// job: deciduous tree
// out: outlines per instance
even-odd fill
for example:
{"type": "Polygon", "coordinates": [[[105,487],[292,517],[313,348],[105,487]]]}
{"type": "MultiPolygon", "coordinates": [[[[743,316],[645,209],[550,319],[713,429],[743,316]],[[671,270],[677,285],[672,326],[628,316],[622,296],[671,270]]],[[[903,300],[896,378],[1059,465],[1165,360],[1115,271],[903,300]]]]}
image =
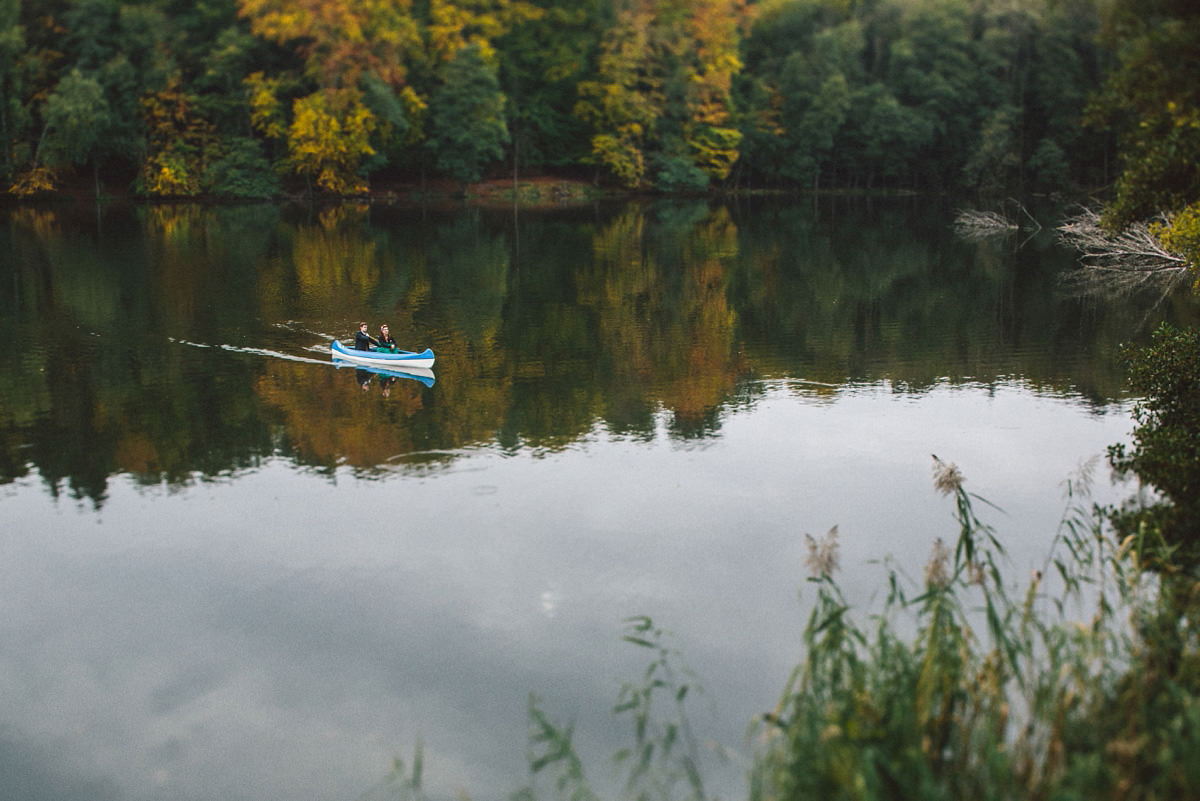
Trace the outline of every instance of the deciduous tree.
{"type": "Polygon", "coordinates": [[[386,83],[398,87],[404,83],[407,54],[420,44],[419,32],[412,14],[409,0],[239,0],[239,13],[249,20],[254,33],[278,44],[291,46],[304,60],[306,75],[320,86],[328,88],[354,87],[363,73],[373,73],[386,83]]]}
{"type": "Polygon", "coordinates": [[[92,164],[96,194],[99,195],[98,168],[100,151],[113,122],[103,88],[97,80],[86,76],[76,69],[67,74],[46,100],[43,110],[44,127],[42,143],[38,150],[48,166],[92,164]]]}
{"type": "Polygon", "coordinates": [[[0,182],[12,176],[13,168],[12,151],[15,139],[20,133],[23,108],[19,96],[19,81],[16,69],[18,58],[26,47],[24,34],[19,22],[19,0],[0,0],[0,182]]]}
{"type": "Polygon", "coordinates": [[[291,124],[288,131],[289,163],[295,172],[315,181],[318,187],[339,194],[366,192],[367,184],[360,171],[363,158],[374,153],[369,141],[376,119],[362,103],[360,93],[353,89],[321,90],[295,101],[291,124]]]}
{"type": "Polygon", "coordinates": [[[509,138],[504,113],[505,98],[501,91],[495,68],[485,60],[481,45],[471,44],[459,50],[443,69],[441,84],[431,100],[432,145],[439,169],[464,183],[479,180],[487,164],[501,158],[509,138]]]}
{"type": "Polygon", "coordinates": [[[660,76],[656,74],[652,59],[654,10],[649,2],[642,2],[619,11],[614,25],[605,35],[597,67],[598,75],[595,80],[581,82],[575,113],[593,128],[591,153],[586,160],[611,173],[626,187],[637,187],[645,174],[644,139],[661,114],[663,103],[660,76]]]}
{"type": "Polygon", "coordinates": [[[1092,105],[1090,119],[1095,126],[1110,126],[1119,136],[1121,172],[1116,185],[1116,197],[1104,216],[1106,224],[1118,226],[1162,212],[1176,211],[1200,200],[1200,6],[1178,0],[1156,0],[1149,2],[1115,2],[1108,20],[1110,39],[1118,49],[1119,66],[1109,75],[1105,88],[1092,105]]]}

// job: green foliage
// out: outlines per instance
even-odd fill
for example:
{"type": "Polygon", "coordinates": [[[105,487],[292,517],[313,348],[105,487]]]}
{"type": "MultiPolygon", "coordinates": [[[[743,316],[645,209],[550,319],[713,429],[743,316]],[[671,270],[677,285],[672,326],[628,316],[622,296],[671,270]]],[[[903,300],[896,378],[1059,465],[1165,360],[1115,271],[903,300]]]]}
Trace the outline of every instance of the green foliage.
{"type": "MultiPolygon", "coordinates": [[[[535,778],[544,771],[553,776],[553,781],[556,797],[576,801],[597,801],[598,797],[593,793],[585,778],[583,764],[573,745],[573,728],[560,726],[554,723],[542,709],[540,700],[531,693],[528,704],[528,712],[530,723],[528,761],[531,773],[535,778]]],[[[513,801],[535,801],[537,794],[533,784],[511,796],[513,801]]]]}
{"type": "Polygon", "coordinates": [[[810,0],[764,3],[743,46],[744,72],[737,85],[744,142],[741,163],[754,176],[774,181],[782,174],[793,182],[831,186],[967,187],[993,193],[1054,184],[1060,190],[1093,175],[1092,163],[1103,163],[1101,148],[1080,146],[1079,112],[1098,79],[1088,68],[1098,60],[1093,35],[1098,13],[1092,4],[969,2],[954,0],[852,4],[810,0]],[[1040,174],[1052,154],[1040,145],[1049,139],[1072,157],[1054,168],[1053,178],[1040,174]]]}
{"type": "Polygon", "coordinates": [[[709,176],[687,158],[664,156],[656,160],[657,164],[656,185],[659,189],[670,192],[702,192],[707,188],[709,181],[709,176]]]}
{"type": "Polygon", "coordinates": [[[197,106],[221,133],[245,134],[245,122],[250,114],[248,95],[244,88],[244,81],[253,70],[253,65],[263,58],[261,42],[235,24],[230,24],[197,46],[197,74],[193,85],[197,106]]]}
{"type": "Polygon", "coordinates": [[[478,180],[488,164],[502,157],[509,136],[504,116],[505,98],[501,91],[494,67],[486,62],[480,47],[472,45],[463,48],[445,65],[440,86],[431,100],[432,144],[439,169],[464,183],[478,180]]]}
{"type": "Polygon", "coordinates": [[[1015,135],[1015,127],[1018,110],[1010,106],[1002,106],[994,111],[984,123],[981,130],[980,142],[965,166],[966,179],[977,189],[993,194],[1013,184],[1021,165],[1021,155],[1015,135]]]}
{"type": "Polygon", "coordinates": [[[1119,135],[1122,169],[1116,185],[1116,198],[1105,214],[1105,223],[1115,228],[1163,212],[1172,212],[1200,200],[1200,9],[1195,4],[1122,0],[1113,5],[1109,17],[1120,65],[1108,75],[1103,91],[1089,108],[1089,119],[1096,127],[1107,127],[1119,135]]]}
{"type": "Polygon", "coordinates": [[[251,138],[239,137],[224,143],[221,154],[210,163],[204,175],[203,181],[209,192],[215,195],[239,198],[271,198],[279,193],[279,182],[263,153],[259,142],[251,138]]]}
{"type": "Polygon", "coordinates": [[[363,93],[363,103],[377,121],[375,133],[377,142],[372,148],[381,160],[385,160],[388,154],[413,142],[416,126],[410,116],[403,97],[395,92],[391,86],[372,73],[364,76],[361,82],[363,93]]]}
{"type": "Polygon", "coordinates": [[[625,641],[653,652],[653,657],[640,682],[626,682],[620,690],[614,714],[629,716],[633,725],[633,744],[616,755],[617,764],[629,765],[625,788],[627,793],[632,798],[685,799],[704,800],[705,792],[699,761],[699,750],[686,715],[686,700],[695,687],[693,676],[685,669],[677,666],[679,655],[666,644],[666,634],[648,616],[627,619],[625,641]],[[670,711],[665,714],[659,711],[664,703],[670,711]]]}
{"type": "Polygon", "coordinates": [[[1200,202],[1196,202],[1169,216],[1166,222],[1157,222],[1150,225],[1149,229],[1162,243],[1167,250],[1182,257],[1188,262],[1189,268],[1197,278],[1193,287],[1200,291],[1200,202]]]}
{"type": "Polygon", "coordinates": [[[111,125],[111,117],[103,88],[95,78],[86,76],[78,70],[72,70],[46,99],[43,112],[46,129],[44,158],[48,164],[83,164],[90,160],[101,145],[107,128],[111,125]]]}
{"type": "Polygon", "coordinates": [[[505,161],[515,169],[597,167],[596,174],[622,186],[693,189],[698,174],[677,161],[687,160],[713,184],[725,182],[813,187],[970,188],[992,193],[1106,185],[1112,132],[1119,138],[1123,160],[1111,221],[1180,210],[1200,194],[1196,12],[1186,4],[1155,0],[1142,15],[1135,0],[1104,5],[1111,34],[1097,45],[1101,6],[1091,0],[877,0],[853,3],[842,0],[658,0],[614,5],[603,0],[497,2],[381,0],[210,0],[182,4],[151,0],[62,0],[49,4],[3,0],[0,12],[0,169],[8,175],[47,166],[35,159],[49,97],[74,70],[99,84],[107,111],[105,134],[84,159],[111,175],[141,172],[141,183],[191,192],[199,174],[194,154],[159,146],[139,110],[177,75],[194,113],[221,141],[248,135],[247,118],[276,168],[333,191],[361,192],[368,173],[412,174],[429,166],[460,181],[474,180],[505,161]],[[358,93],[365,117],[341,101],[315,111],[316,94],[358,93]],[[1087,98],[1104,82],[1105,92],[1091,107],[1101,135],[1085,133],[1079,122],[1087,98]],[[1106,44],[1120,56],[1115,71],[1105,77],[1106,44]],[[348,139],[338,154],[330,136],[348,139]]]}
{"type": "MultiPolygon", "coordinates": [[[[1197,582],[1191,577],[1157,591],[1138,570],[1133,549],[1118,550],[1108,543],[1101,518],[1085,510],[1082,499],[1064,521],[1051,562],[1061,597],[1054,598],[1050,578],[1037,572],[1021,598],[1008,597],[1001,552],[993,532],[974,515],[978,498],[964,491],[957,470],[938,462],[935,471],[939,488],[953,496],[961,532],[954,552],[936,542],[919,596],[906,600],[897,575],[889,576],[890,593],[872,628],[860,626],[827,570],[816,577],[818,596],[805,635],[805,656],[769,724],[777,736],[757,768],[764,799],[988,798],[997,799],[1108,797],[1152,798],[1181,797],[1195,791],[1200,741],[1200,654],[1196,647],[1197,582]],[[1096,613],[1085,627],[1062,617],[1063,610],[1087,597],[1096,603],[1096,613]],[[1131,636],[1122,621],[1128,613],[1136,623],[1131,636]]],[[[1073,495],[1087,482],[1070,484],[1073,495]]]]}
{"type": "Polygon", "coordinates": [[[20,82],[16,70],[17,60],[26,47],[25,38],[19,22],[19,0],[0,0],[0,182],[6,181],[13,173],[13,145],[22,132],[22,106],[20,100],[20,82]]]}
{"type": "Polygon", "coordinates": [[[1026,164],[1030,175],[1030,187],[1041,192],[1056,192],[1070,185],[1070,165],[1066,153],[1058,143],[1048,137],[1040,141],[1026,164]]]}
{"type": "MultiPolygon", "coordinates": [[[[614,761],[624,774],[623,797],[645,801],[706,801],[707,797],[702,774],[699,748],[691,729],[687,712],[688,699],[698,693],[694,675],[680,664],[679,654],[668,645],[669,635],[646,615],[626,619],[624,641],[651,653],[651,659],[640,681],[623,683],[612,714],[626,717],[632,725],[631,744],[614,755],[614,761]]],[[[530,724],[528,762],[535,781],[512,796],[512,801],[535,801],[538,797],[538,774],[552,776],[554,797],[571,801],[598,801],[585,775],[584,765],[573,744],[573,727],[555,724],[543,710],[541,700],[531,694],[529,701],[530,724]]]]}
{"type": "Polygon", "coordinates": [[[597,44],[595,31],[608,28],[613,7],[602,0],[591,0],[565,6],[550,3],[541,15],[513,28],[497,42],[500,82],[509,100],[506,107],[514,154],[521,168],[568,167],[579,164],[587,156],[590,131],[583,120],[571,113],[579,99],[578,85],[595,63],[597,44]]]}
{"type": "Polygon", "coordinates": [[[1200,565],[1200,330],[1179,330],[1165,324],[1156,330],[1150,347],[1126,349],[1124,354],[1129,366],[1131,388],[1140,398],[1134,406],[1135,429],[1131,448],[1119,443],[1108,450],[1111,463],[1118,472],[1135,474],[1140,481],[1156,490],[1161,497],[1148,505],[1128,506],[1113,513],[1117,530],[1124,536],[1146,538],[1158,558],[1190,566],[1200,565]]]}

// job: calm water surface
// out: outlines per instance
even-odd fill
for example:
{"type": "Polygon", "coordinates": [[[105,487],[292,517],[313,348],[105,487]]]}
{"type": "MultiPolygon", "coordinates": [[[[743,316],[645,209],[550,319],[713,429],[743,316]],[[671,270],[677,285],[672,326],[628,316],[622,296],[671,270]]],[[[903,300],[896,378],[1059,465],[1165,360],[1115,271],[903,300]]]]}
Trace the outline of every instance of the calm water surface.
{"type": "MultiPolygon", "coordinates": [[[[617,205],[547,211],[338,208],[7,208],[0,221],[0,439],[0,799],[346,799],[383,797],[393,761],[423,749],[425,790],[434,798],[502,799],[526,783],[527,698],[535,692],[553,719],[573,725],[595,787],[612,787],[611,754],[632,742],[630,722],[609,714],[622,682],[639,680],[649,654],[621,641],[623,618],[650,614],[706,689],[690,712],[700,737],[736,752],[705,767],[716,794],[738,798],[747,724],[772,706],[797,658],[804,619],[805,537],[838,526],[844,589],[864,606],[880,591],[884,559],[917,576],[935,538],[955,536],[950,503],[931,489],[931,453],[959,464],[973,489],[1005,510],[989,513],[1019,575],[1041,565],[1063,509],[1062,482],[1131,429],[1117,345],[1145,339],[1159,320],[1194,321],[1196,305],[1186,297],[1080,297],[1060,281],[1073,262],[1045,231],[969,244],[951,236],[952,209],[911,201],[617,205]],[[432,378],[387,380],[330,364],[329,339],[351,337],[360,319],[389,325],[402,346],[437,350],[432,378]]],[[[1095,490],[1102,501],[1124,496],[1101,468],[1095,490]]]]}

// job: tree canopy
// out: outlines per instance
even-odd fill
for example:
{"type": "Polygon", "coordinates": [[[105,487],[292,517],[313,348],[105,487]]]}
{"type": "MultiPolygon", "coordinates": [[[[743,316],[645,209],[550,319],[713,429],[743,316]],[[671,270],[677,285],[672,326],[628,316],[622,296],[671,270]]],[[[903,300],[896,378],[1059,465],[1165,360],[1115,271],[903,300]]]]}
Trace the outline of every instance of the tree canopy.
{"type": "Polygon", "coordinates": [[[265,195],[289,184],[335,194],[358,194],[383,177],[403,182],[432,173],[460,182],[525,170],[550,170],[635,189],[701,191],[716,187],[747,187],[972,190],[986,193],[1115,189],[1112,218],[1117,221],[1185,210],[1200,198],[1200,16],[1189,3],[1082,0],[596,0],[310,0],[0,0],[0,179],[19,195],[52,188],[81,166],[149,196],[265,195]]]}

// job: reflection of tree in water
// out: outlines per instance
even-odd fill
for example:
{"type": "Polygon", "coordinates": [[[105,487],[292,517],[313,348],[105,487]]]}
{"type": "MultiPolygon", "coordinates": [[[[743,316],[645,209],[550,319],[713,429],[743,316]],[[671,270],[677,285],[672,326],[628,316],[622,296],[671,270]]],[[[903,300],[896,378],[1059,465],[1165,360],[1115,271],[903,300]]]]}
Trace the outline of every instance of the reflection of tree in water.
{"type": "Polygon", "coordinates": [[[364,370],[336,370],[316,365],[296,366],[284,361],[270,361],[255,385],[256,394],[265,406],[279,410],[285,440],[279,447],[281,452],[303,464],[320,467],[331,472],[340,464],[361,470],[371,470],[390,463],[396,456],[427,449],[421,429],[412,420],[424,411],[423,385],[405,380],[392,387],[386,403],[382,402],[376,376],[364,370]],[[359,389],[365,381],[367,392],[359,389]]]}
{"type": "Polygon", "coordinates": [[[1098,400],[1121,396],[1124,378],[1114,360],[1078,358],[1090,350],[1105,354],[1117,339],[1148,332],[1128,305],[1079,301],[1062,290],[1057,277],[1072,266],[1072,254],[1056,246],[1047,231],[1012,248],[1000,241],[955,242],[950,239],[946,213],[936,208],[889,208],[865,216],[860,209],[838,210],[838,223],[830,224],[827,212],[796,206],[772,205],[739,217],[742,252],[731,281],[731,299],[739,314],[741,334],[757,366],[771,365],[779,373],[831,383],[886,379],[897,385],[920,388],[948,380],[992,380],[997,376],[1018,376],[1038,387],[1079,390],[1098,400]]]}
{"type": "MultiPolygon", "coordinates": [[[[481,444],[555,451],[601,430],[634,439],[712,437],[730,408],[754,402],[764,386],[747,378],[782,378],[814,396],[835,397],[846,382],[887,380],[900,391],[919,392],[945,380],[1010,380],[1086,395],[1103,404],[1123,391],[1123,375],[1110,353],[1145,324],[1135,304],[1075,299],[1062,292],[1057,278],[1073,256],[1035,239],[1015,250],[995,241],[956,243],[940,210],[916,205],[810,207],[775,203],[730,207],[701,203],[628,205],[587,215],[524,215],[515,234],[511,215],[370,213],[344,206],[288,223],[277,207],[241,209],[156,208],[136,217],[107,212],[102,218],[18,209],[0,233],[12,261],[0,283],[0,332],[11,342],[28,341],[32,332],[52,331],[52,345],[8,353],[0,371],[0,480],[10,481],[36,470],[52,489],[101,503],[111,475],[127,473],[142,483],[176,485],[253,466],[275,454],[330,471],[345,464],[358,471],[442,464],[460,449],[481,444]],[[388,321],[399,338],[437,349],[436,388],[405,380],[362,393],[351,371],[223,351],[214,346],[258,347],[306,358],[317,331],[333,331],[360,317],[388,321]]],[[[1175,299],[1160,311],[1179,319],[1195,312],[1175,299]]]]}
{"type": "Polygon", "coordinates": [[[734,341],[736,316],[727,299],[727,265],[737,254],[737,230],[724,207],[711,212],[693,204],[684,214],[669,220],[686,226],[661,225],[639,207],[629,206],[625,213],[597,233],[593,247],[594,259],[587,271],[578,271],[580,305],[593,309],[597,322],[596,349],[608,365],[609,394],[621,400],[615,407],[618,426],[653,430],[653,415],[659,407],[671,412],[674,432],[686,437],[713,431],[720,416],[715,413],[729,397],[745,370],[734,341]],[[638,409],[644,418],[633,422],[620,413],[638,409]]]}
{"type": "Polygon", "coordinates": [[[329,307],[362,308],[364,300],[380,280],[381,269],[375,239],[363,235],[362,226],[367,210],[365,206],[338,206],[321,210],[315,223],[304,223],[287,229],[291,247],[290,257],[297,292],[306,312],[316,315],[329,307]]]}
{"type": "Polygon", "coordinates": [[[1063,243],[1079,252],[1079,268],[1065,275],[1066,283],[1081,294],[1130,301],[1136,296],[1159,303],[1168,299],[1191,275],[1187,259],[1179,254],[1170,252],[1154,232],[1154,224],[1142,221],[1130,223],[1115,234],[1103,228],[1099,213],[1083,207],[1057,227],[1063,243]]]}

